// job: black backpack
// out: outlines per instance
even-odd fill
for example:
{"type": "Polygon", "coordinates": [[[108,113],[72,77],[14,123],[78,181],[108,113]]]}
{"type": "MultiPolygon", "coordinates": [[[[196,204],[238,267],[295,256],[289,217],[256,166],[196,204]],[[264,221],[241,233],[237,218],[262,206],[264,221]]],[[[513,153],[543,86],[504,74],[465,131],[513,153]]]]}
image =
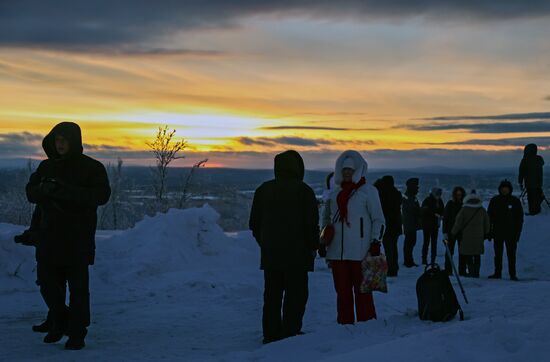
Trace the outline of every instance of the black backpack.
{"type": "Polygon", "coordinates": [[[436,263],[426,266],[424,273],[419,278],[416,285],[416,289],[417,295],[419,316],[421,320],[430,320],[435,322],[452,320],[459,311],[460,320],[464,320],[464,316],[453,288],[448,275],[445,271],[442,271],[436,263]]]}

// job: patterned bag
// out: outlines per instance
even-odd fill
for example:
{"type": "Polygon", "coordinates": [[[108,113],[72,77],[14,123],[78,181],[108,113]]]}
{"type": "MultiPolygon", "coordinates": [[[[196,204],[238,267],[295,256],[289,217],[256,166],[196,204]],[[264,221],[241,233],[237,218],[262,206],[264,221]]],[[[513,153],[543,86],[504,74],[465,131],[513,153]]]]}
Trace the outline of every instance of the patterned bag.
{"type": "Polygon", "coordinates": [[[387,283],[386,279],[388,268],[388,266],[385,255],[381,254],[373,257],[369,251],[366,257],[362,260],[363,280],[360,289],[362,293],[369,293],[375,291],[387,293],[387,283]]]}

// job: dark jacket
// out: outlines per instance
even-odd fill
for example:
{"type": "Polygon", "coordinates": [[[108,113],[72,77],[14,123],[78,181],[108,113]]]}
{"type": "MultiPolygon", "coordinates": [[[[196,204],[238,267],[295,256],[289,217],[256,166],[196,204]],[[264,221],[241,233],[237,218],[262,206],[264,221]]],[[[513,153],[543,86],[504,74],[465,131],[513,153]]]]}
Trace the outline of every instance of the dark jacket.
{"type": "Polygon", "coordinates": [[[401,211],[401,207],[403,200],[402,194],[394,187],[394,180],[392,176],[385,176],[378,180],[374,185],[378,190],[381,204],[385,220],[386,229],[385,233],[392,235],[397,236],[402,234],[402,224],[403,226],[401,211]]]}
{"type": "Polygon", "coordinates": [[[436,214],[442,216],[444,212],[444,204],[442,199],[437,199],[431,194],[423,201],[421,210],[422,220],[422,229],[428,229],[439,228],[440,220],[436,216],[436,214]]]}
{"type": "Polygon", "coordinates": [[[80,129],[76,123],[64,122],[55,126],[49,134],[43,139],[42,146],[48,158],[41,162],[36,171],[31,176],[26,188],[28,200],[32,203],[36,203],[40,209],[40,238],[37,250],[37,262],[58,265],[71,265],[84,263],[93,264],[95,255],[95,234],[97,222],[97,207],[106,203],[110,195],[110,188],[106,170],[101,163],[83,154],[83,150],[80,129]],[[55,141],[56,135],[60,135],[69,141],[70,151],[68,155],[62,157],[56,152],[55,141]]]}
{"type": "Polygon", "coordinates": [[[518,183],[525,186],[525,188],[542,188],[543,184],[543,170],[544,162],[543,158],[539,155],[537,155],[537,145],[533,144],[529,144],[525,146],[524,152],[524,156],[520,163],[519,170],[518,183]]]}
{"type": "Polygon", "coordinates": [[[308,185],[303,182],[304,172],[304,164],[300,155],[294,151],[288,151],[275,156],[275,179],[264,183],[256,190],[251,211],[249,226],[261,249],[261,268],[272,270],[288,270],[313,271],[314,252],[319,247],[319,214],[317,200],[313,191],[308,185]]]}
{"type": "Polygon", "coordinates": [[[421,228],[421,211],[419,202],[415,196],[406,194],[402,201],[402,213],[403,229],[404,233],[415,232],[421,228]]]}
{"type": "MultiPolygon", "coordinates": [[[[491,225],[491,234],[496,239],[502,240],[519,241],[519,240],[523,226],[524,216],[521,201],[510,193],[509,195],[503,195],[500,191],[500,186],[499,189],[499,195],[492,198],[489,204],[488,209],[491,225]]],[[[510,187],[510,191],[512,191],[512,185],[508,183],[507,187],[510,187]]]]}
{"type": "Polygon", "coordinates": [[[456,219],[456,217],[463,205],[463,198],[467,195],[463,187],[458,186],[453,189],[452,199],[448,201],[445,207],[443,215],[443,233],[450,235],[456,219]],[[462,198],[457,199],[457,193],[462,193],[462,198]]]}

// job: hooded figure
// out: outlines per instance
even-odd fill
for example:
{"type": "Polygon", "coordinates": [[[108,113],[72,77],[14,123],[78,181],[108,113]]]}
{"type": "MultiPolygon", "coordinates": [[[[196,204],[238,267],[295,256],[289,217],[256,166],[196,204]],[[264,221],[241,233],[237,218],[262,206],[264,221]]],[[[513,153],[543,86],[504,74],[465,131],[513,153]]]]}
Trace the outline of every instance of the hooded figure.
{"type": "Polygon", "coordinates": [[[302,321],[308,296],[308,271],[313,271],[314,258],[319,242],[319,214],[316,196],[311,188],[303,182],[304,174],[304,163],[300,155],[295,151],[287,151],[275,157],[274,168],[275,178],[262,184],[255,193],[250,216],[249,226],[261,250],[261,268],[264,272],[265,288],[264,293],[263,326],[264,344],[301,333],[302,321]],[[281,318],[281,305],[283,305],[283,315],[281,318]]]}
{"type": "Polygon", "coordinates": [[[542,190],[543,184],[543,173],[544,159],[539,155],[537,155],[538,150],[536,144],[527,144],[524,149],[524,155],[519,167],[518,182],[521,188],[526,189],[529,207],[529,215],[535,215],[540,213],[541,209],[541,204],[544,199],[542,190]]]}
{"type": "Polygon", "coordinates": [[[394,177],[387,175],[375,182],[375,186],[378,190],[381,203],[385,219],[386,228],[383,238],[383,243],[388,265],[387,276],[397,276],[399,267],[398,264],[398,256],[397,245],[398,239],[402,232],[402,221],[401,208],[403,196],[394,186],[394,177]]]}
{"type": "Polygon", "coordinates": [[[406,182],[405,196],[402,202],[402,209],[403,231],[405,236],[403,249],[404,255],[404,265],[409,268],[411,267],[418,266],[413,259],[413,252],[417,239],[417,232],[421,227],[421,209],[417,197],[419,189],[419,178],[409,178],[406,182]]]}
{"type": "Polygon", "coordinates": [[[337,158],[334,174],[335,185],[323,213],[323,226],[334,224],[335,234],[333,241],[328,245],[326,259],[330,261],[335,287],[337,293],[338,323],[343,324],[351,324],[356,321],[365,321],[376,317],[374,305],[371,293],[360,293],[360,287],[363,277],[361,266],[361,262],[367,254],[374,240],[377,246],[384,235],[385,225],[385,220],[377,189],[367,182],[367,176],[368,164],[357,151],[346,151],[337,158]],[[356,312],[354,314],[354,298],[356,312]]]}
{"type": "Polygon", "coordinates": [[[464,199],[463,206],[457,216],[451,232],[454,235],[461,235],[458,237],[461,241],[459,248],[461,259],[466,264],[460,267],[468,269],[466,276],[475,277],[479,277],[480,265],[480,255],[484,253],[484,241],[490,230],[490,226],[489,217],[486,211],[483,207],[481,198],[476,194],[472,192],[464,199]]]}
{"type": "Polygon", "coordinates": [[[62,122],[54,127],[41,143],[48,158],[40,163],[36,171],[31,176],[26,188],[28,200],[40,207],[39,240],[36,252],[38,266],[37,271],[42,294],[52,314],[53,322],[52,327],[44,339],[46,343],[58,342],[66,333],[69,337],[66,349],[79,349],[84,347],[84,339],[90,319],[89,307],[88,266],[94,263],[95,249],[95,234],[97,222],[97,208],[108,201],[110,194],[110,188],[106,170],[101,163],[83,154],[82,140],[80,128],[76,123],[62,122]],[[66,317],[64,292],[67,281],[70,293],[69,313],[66,317]]]}
{"type": "MultiPolygon", "coordinates": [[[[448,201],[445,207],[443,217],[443,238],[447,243],[452,258],[454,254],[455,245],[458,243],[460,246],[460,240],[455,237],[451,238],[452,234],[451,232],[457,216],[463,205],[463,200],[466,194],[466,192],[464,188],[460,186],[456,186],[453,190],[451,200],[448,201]]],[[[450,276],[452,273],[452,261],[446,254],[445,265],[445,270],[450,276]]],[[[463,275],[465,271],[459,269],[459,274],[463,275]]],[[[459,266],[465,264],[459,260],[459,266]]]]}
{"type": "Polygon", "coordinates": [[[431,263],[434,264],[437,254],[437,243],[440,223],[444,212],[444,204],[441,198],[442,194],[442,189],[434,187],[431,191],[430,195],[426,197],[422,204],[422,222],[423,234],[422,263],[427,264],[428,249],[431,242],[431,263]]]}
{"type": "Polygon", "coordinates": [[[512,194],[513,190],[512,184],[508,180],[504,180],[499,184],[498,195],[493,197],[489,203],[488,212],[490,218],[491,228],[491,235],[494,240],[495,260],[494,259],[495,269],[495,273],[489,277],[492,279],[500,279],[502,276],[502,259],[504,246],[505,244],[508,260],[509,275],[512,280],[517,280],[516,267],[516,255],[517,247],[522,231],[524,219],[523,208],[520,200],[512,194]]]}

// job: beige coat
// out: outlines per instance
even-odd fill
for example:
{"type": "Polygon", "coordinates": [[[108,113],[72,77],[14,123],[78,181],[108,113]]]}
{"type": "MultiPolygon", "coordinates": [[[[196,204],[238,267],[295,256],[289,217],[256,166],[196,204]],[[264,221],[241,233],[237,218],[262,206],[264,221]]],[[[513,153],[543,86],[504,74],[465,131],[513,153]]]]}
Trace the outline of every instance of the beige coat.
{"type": "Polygon", "coordinates": [[[461,239],[459,250],[460,254],[465,255],[479,255],[484,253],[484,241],[486,236],[490,230],[490,222],[489,217],[486,211],[483,207],[480,199],[475,195],[469,195],[464,201],[463,207],[458,214],[452,230],[452,234],[456,235],[461,239]]]}

